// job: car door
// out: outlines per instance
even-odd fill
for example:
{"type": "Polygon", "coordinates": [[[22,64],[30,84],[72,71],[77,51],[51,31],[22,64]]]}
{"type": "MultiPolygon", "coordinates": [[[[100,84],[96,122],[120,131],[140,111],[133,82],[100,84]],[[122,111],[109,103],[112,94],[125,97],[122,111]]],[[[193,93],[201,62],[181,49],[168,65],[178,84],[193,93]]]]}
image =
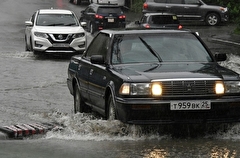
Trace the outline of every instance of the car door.
{"type": "Polygon", "coordinates": [[[202,4],[198,1],[200,0],[184,0],[185,5],[184,3],[185,16],[186,20],[200,20],[201,18],[200,8],[202,4]]]}
{"type": "Polygon", "coordinates": [[[82,13],[81,16],[80,21],[83,21],[87,23],[87,27],[89,28],[90,24],[93,20],[95,16],[95,12],[92,6],[88,6],[85,10],[80,13],[82,13]]]}
{"type": "Polygon", "coordinates": [[[30,27],[30,25],[26,26],[25,33],[27,46],[28,44],[30,47],[31,43],[31,39],[30,41],[31,37],[31,31],[35,22],[35,18],[37,13],[36,11],[31,17],[29,21],[33,23],[32,24],[30,27]]]}
{"type": "MultiPolygon", "coordinates": [[[[90,100],[91,103],[94,107],[95,108],[101,111],[103,111],[105,108],[104,95],[106,86],[109,81],[108,77],[107,79],[108,74],[107,76],[108,71],[105,64],[91,64],[89,67],[89,75],[88,84],[89,82],[88,88],[90,100]]],[[[103,55],[104,59],[106,60],[108,49],[109,38],[108,34],[101,33],[97,35],[97,36],[94,40],[89,47],[89,48],[87,51],[88,56],[90,57],[93,55],[103,55]]]]}

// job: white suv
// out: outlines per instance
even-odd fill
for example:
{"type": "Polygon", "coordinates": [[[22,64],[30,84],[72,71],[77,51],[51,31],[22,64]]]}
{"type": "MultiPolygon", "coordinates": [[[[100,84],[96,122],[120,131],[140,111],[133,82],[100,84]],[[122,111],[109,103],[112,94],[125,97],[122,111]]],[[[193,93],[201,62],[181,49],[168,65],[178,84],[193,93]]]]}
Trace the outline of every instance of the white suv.
{"type": "Polygon", "coordinates": [[[72,11],[59,9],[40,9],[33,14],[29,21],[25,21],[26,28],[25,31],[25,35],[26,51],[33,51],[34,54],[78,54],[84,51],[86,46],[86,35],[84,30],[80,24],[76,16],[72,11]]]}

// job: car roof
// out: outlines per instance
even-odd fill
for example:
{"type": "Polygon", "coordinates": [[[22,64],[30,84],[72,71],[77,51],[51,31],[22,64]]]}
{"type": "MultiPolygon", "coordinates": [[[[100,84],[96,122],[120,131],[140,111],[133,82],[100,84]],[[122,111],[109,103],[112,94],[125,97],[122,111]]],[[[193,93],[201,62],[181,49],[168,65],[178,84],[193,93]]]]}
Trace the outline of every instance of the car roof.
{"type": "Polygon", "coordinates": [[[72,14],[72,11],[63,9],[40,9],[39,12],[39,14],[72,14]]]}
{"type": "Polygon", "coordinates": [[[120,6],[116,4],[104,3],[92,3],[88,6],[99,7],[120,7],[120,6]]]}
{"type": "Polygon", "coordinates": [[[153,30],[149,29],[130,29],[118,30],[113,29],[109,30],[105,29],[103,30],[102,30],[99,32],[110,34],[149,34],[164,33],[171,33],[169,34],[174,33],[192,33],[191,31],[187,30],[179,30],[165,29],[167,30],[163,29],[151,29],[153,30]]]}

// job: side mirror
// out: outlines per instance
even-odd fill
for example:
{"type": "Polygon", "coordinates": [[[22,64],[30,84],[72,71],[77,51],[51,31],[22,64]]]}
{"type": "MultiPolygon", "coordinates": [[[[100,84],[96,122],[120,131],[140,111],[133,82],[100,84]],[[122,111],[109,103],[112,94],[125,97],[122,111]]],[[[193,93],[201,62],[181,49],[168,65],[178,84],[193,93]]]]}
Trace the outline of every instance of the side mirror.
{"type": "Polygon", "coordinates": [[[225,61],[227,59],[227,55],[224,53],[220,53],[222,54],[218,53],[214,55],[216,56],[215,57],[216,61],[225,61]]]}
{"type": "Polygon", "coordinates": [[[82,27],[86,27],[87,23],[85,22],[80,22],[80,24],[82,27]]]}
{"type": "Polygon", "coordinates": [[[91,63],[96,64],[104,64],[104,57],[101,55],[92,55],[90,59],[91,63]]]}
{"type": "Polygon", "coordinates": [[[25,25],[28,26],[33,26],[33,23],[30,21],[25,21],[25,25]]]}

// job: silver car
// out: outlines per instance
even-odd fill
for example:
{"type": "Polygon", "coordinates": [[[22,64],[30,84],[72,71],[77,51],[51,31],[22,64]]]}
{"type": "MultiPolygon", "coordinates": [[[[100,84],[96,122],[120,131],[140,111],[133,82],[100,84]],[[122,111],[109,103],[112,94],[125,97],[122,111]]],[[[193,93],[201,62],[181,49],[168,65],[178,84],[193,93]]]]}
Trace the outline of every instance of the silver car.
{"type": "Polygon", "coordinates": [[[25,31],[25,37],[26,51],[33,51],[34,54],[78,54],[84,51],[86,47],[86,36],[85,32],[83,28],[80,24],[76,16],[72,11],[60,9],[40,9],[35,12],[31,17],[29,21],[25,21],[26,28],[25,31]]]}

